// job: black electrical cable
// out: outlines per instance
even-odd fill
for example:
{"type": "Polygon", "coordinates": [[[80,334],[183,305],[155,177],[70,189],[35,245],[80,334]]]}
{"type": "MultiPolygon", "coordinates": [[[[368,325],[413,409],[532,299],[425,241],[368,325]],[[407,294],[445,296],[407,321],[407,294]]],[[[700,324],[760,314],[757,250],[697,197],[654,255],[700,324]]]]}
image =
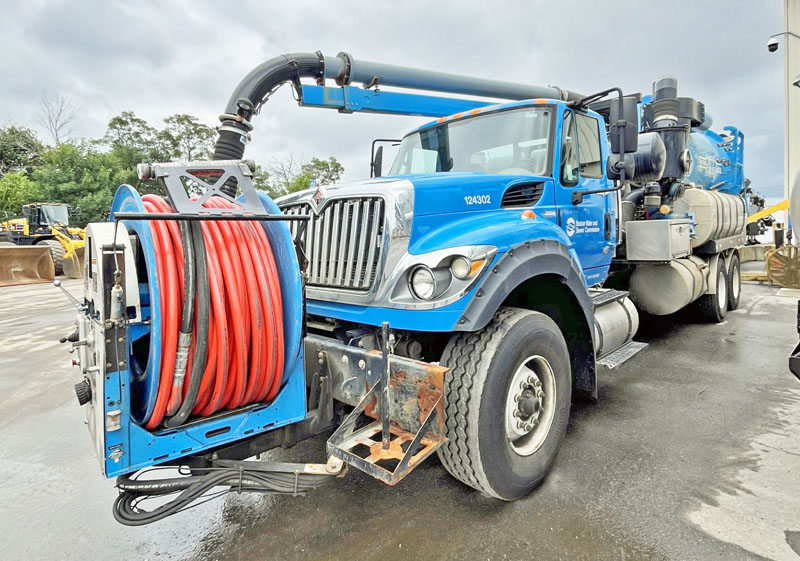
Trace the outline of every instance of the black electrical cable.
{"type": "Polygon", "coordinates": [[[184,257],[184,299],[182,309],[182,315],[181,332],[191,334],[194,311],[196,283],[195,259],[196,251],[194,247],[190,224],[184,221],[180,221],[179,224],[184,257]]]}
{"type": "MultiPolygon", "coordinates": [[[[176,414],[166,420],[165,427],[172,428],[182,425],[190,415],[196,403],[208,354],[210,295],[208,265],[206,258],[205,243],[201,225],[194,221],[188,226],[191,233],[191,243],[193,258],[192,276],[196,281],[196,287],[191,300],[187,297],[184,302],[184,314],[186,302],[194,302],[196,292],[197,312],[197,327],[196,340],[189,385],[184,399],[176,414]]],[[[188,251],[184,241],[184,255],[188,251]]],[[[185,279],[188,272],[185,266],[185,279]]]]}
{"type": "Polygon", "coordinates": [[[184,220],[178,223],[180,234],[183,258],[183,291],[184,297],[182,302],[180,331],[177,344],[175,367],[173,377],[173,383],[168,407],[166,411],[166,416],[171,417],[175,416],[183,402],[182,395],[187,371],[188,359],[192,338],[196,288],[195,251],[190,224],[184,220]]]}
{"type": "Polygon", "coordinates": [[[207,493],[215,487],[229,487],[225,492],[246,491],[279,494],[300,494],[314,489],[329,481],[334,475],[322,474],[318,475],[270,471],[268,463],[263,468],[255,465],[244,468],[213,468],[202,475],[193,475],[185,477],[156,480],[138,480],[128,476],[120,476],[117,480],[117,486],[121,491],[114,503],[113,514],[117,521],[127,526],[139,526],[151,523],[196,505],[201,498],[208,498],[207,493]],[[174,494],[179,493],[174,499],[148,512],[137,505],[148,499],[174,494]]]}

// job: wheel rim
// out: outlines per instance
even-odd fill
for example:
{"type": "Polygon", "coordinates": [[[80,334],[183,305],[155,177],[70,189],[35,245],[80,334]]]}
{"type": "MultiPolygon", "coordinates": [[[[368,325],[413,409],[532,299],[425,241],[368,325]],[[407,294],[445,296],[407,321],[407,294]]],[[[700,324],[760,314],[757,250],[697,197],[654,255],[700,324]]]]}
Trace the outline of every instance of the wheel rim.
{"type": "Polygon", "coordinates": [[[556,391],[555,376],[549,362],[541,355],[534,355],[523,360],[512,378],[507,395],[505,410],[505,429],[506,437],[513,451],[520,456],[529,456],[538,450],[544,442],[553,422],[556,405],[556,391]]]}
{"type": "Polygon", "coordinates": [[[726,309],[727,305],[727,285],[725,275],[720,272],[718,275],[717,288],[718,302],[721,310],[726,309]]]}
{"type": "Polygon", "coordinates": [[[734,300],[738,300],[740,292],[741,285],[740,284],[740,270],[739,266],[734,266],[732,272],[732,291],[731,293],[734,300]]]}

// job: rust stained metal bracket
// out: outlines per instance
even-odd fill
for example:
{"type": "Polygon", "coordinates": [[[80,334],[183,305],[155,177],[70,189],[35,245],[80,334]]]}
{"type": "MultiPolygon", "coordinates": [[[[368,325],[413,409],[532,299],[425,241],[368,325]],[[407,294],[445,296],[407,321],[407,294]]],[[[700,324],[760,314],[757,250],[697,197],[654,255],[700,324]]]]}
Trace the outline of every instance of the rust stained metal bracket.
{"type": "Polygon", "coordinates": [[[382,374],[333,434],[327,442],[327,453],[390,485],[395,485],[447,440],[444,433],[443,377],[448,368],[423,362],[405,360],[406,369],[389,368],[393,356],[387,351],[382,357],[386,366],[382,374]],[[364,418],[375,420],[364,425],[364,418]]]}

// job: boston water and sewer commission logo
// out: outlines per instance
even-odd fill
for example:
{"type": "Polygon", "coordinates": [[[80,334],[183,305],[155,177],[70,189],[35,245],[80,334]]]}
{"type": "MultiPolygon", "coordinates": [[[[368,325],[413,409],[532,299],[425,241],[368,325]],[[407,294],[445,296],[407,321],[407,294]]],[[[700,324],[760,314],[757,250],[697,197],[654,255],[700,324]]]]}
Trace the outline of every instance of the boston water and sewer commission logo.
{"type": "Polygon", "coordinates": [[[576,229],[576,223],[574,218],[573,217],[569,217],[566,222],[566,231],[567,235],[571,237],[575,233],[576,229]]]}

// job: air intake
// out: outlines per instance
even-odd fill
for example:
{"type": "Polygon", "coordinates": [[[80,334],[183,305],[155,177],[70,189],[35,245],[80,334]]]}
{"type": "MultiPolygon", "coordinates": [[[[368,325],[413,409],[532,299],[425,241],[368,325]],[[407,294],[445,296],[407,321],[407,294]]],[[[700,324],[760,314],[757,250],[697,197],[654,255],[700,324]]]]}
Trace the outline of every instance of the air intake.
{"type": "Polygon", "coordinates": [[[501,207],[505,208],[522,207],[526,207],[534,205],[541,199],[544,189],[544,182],[538,182],[536,183],[530,183],[516,184],[505,191],[501,203],[501,207]]]}

